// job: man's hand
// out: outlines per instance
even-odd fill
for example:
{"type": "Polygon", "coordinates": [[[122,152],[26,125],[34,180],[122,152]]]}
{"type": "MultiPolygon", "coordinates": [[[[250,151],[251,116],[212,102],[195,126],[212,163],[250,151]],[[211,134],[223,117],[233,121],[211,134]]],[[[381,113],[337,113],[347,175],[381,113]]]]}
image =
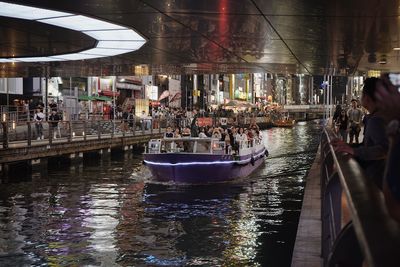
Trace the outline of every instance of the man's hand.
{"type": "Polygon", "coordinates": [[[345,153],[349,154],[353,156],[354,154],[354,149],[346,143],[343,141],[339,139],[335,139],[331,141],[331,145],[332,145],[335,151],[336,152],[341,153],[345,153]]]}

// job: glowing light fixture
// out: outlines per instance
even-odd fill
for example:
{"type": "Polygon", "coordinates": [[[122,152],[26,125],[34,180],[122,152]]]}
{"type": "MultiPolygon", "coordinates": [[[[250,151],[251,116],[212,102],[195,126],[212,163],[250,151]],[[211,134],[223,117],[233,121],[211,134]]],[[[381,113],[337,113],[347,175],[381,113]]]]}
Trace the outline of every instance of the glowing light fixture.
{"type": "MultiPolygon", "coordinates": [[[[203,165],[216,165],[235,164],[233,163],[239,164],[243,164],[251,162],[251,158],[243,160],[235,161],[229,160],[231,161],[221,161],[201,162],[184,162],[176,163],[160,162],[156,162],[152,161],[144,160],[145,163],[150,165],[167,166],[184,166],[203,165]]],[[[258,154],[253,156],[254,160],[256,160],[261,157],[265,154],[265,149],[260,153],[258,154]]]]}
{"type": "Polygon", "coordinates": [[[107,22],[95,19],[80,15],[71,15],[73,16],[68,16],[37,20],[40,22],[66,28],[73,30],[79,31],[83,31],[98,30],[98,29],[105,30],[126,30],[127,28],[122,26],[107,22]]]}
{"type": "Polygon", "coordinates": [[[146,41],[99,41],[97,45],[97,48],[109,48],[128,49],[132,49],[136,50],[140,48],[145,42],[146,41]]]}
{"type": "Polygon", "coordinates": [[[392,49],[395,51],[400,51],[400,47],[396,47],[392,49]]]}
{"type": "Polygon", "coordinates": [[[9,3],[0,1],[0,16],[10,17],[14,18],[30,20],[78,31],[91,37],[97,40],[96,46],[87,48],[87,49],[78,53],[73,53],[53,55],[46,57],[18,57],[0,58],[0,63],[29,62],[63,61],[72,60],[80,60],[113,56],[130,52],[137,50],[145,44],[146,40],[133,30],[126,27],[87,16],[39,8],[9,3]]]}
{"type": "Polygon", "coordinates": [[[0,12],[1,16],[11,17],[16,18],[32,20],[36,20],[46,18],[65,16],[72,15],[74,14],[44,9],[21,5],[8,3],[4,2],[0,2],[0,12]]]}

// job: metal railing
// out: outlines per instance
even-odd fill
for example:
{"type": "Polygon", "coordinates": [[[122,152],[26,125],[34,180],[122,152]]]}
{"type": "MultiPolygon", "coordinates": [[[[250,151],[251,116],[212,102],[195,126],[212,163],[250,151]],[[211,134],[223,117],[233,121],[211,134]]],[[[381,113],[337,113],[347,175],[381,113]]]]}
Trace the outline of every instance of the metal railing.
{"type": "Polygon", "coordinates": [[[332,130],[325,128],[321,141],[321,198],[322,242],[321,253],[324,260],[324,266],[367,266],[371,267],[386,266],[400,266],[398,256],[400,252],[400,224],[389,215],[382,192],[371,179],[367,179],[358,163],[352,157],[340,154],[336,155],[330,142],[335,136],[332,130]]]}
{"type": "Polygon", "coordinates": [[[28,121],[22,125],[18,125],[14,122],[6,121],[1,122],[0,133],[3,149],[8,148],[10,143],[30,146],[36,142],[48,142],[50,145],[53,142],[70,142],[74,140],[80,140],[110,138],[160,133],[167,127],[167,122],[162,120],[140,120],[134,119],[119,121],[107,120],[86,120],[50,121],[37,122],[33,121],[28,121]]]}

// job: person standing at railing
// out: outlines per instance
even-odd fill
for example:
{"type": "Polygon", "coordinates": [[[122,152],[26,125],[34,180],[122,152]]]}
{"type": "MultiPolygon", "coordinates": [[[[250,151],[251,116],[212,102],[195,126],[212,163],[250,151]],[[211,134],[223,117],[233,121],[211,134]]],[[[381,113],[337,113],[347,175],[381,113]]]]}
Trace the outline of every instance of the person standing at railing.
{"type": "Polygon", "coordinates": [[[366,176],[372,179],[376,183],[379,188],[382,188],[382,181],[388,149],[388,145],[389,145],[385,130],[385,121],[379,109],[375,95],[376,91],[383,87],[384,85],[381,79],[375,78],[367,78],[364,83],[362,94],[362,104],[370,113],[367,126],[365,133],[363,145],[359,147],[355,148],[352,147],[341,140],[333,140],[332,144],[337,152],[343,152],[352,155],[357,159],[361,166],[365,171],[366,176]]]}
{"type": "Polygon", "coordinates": [[[27,100],[23,100],[23,111],[24,115],[26,115],[27,122],[28,121],[30,121],[30,115],[29,108],[29,104],[27,100]]]}
{"type": "Polygon", "coordinates": [[[34,115],[33,119],[35,123],[36,133],[37,140],[44,139],[43,131],[43,127],[42,122],[44,121],[45,117],[44,113],[42,112],[40,108],[37,108],[34,115]]]}
{"type": "Polygon", "coordinates": [[[57,137],[57,132],[58,134],[58,135],[61,139],[61,135],[59,127],[59,122],[61,119],[61,117],[57,114],[57,110],[52,108],[51,113],[48,119],[50,130],[51,128],[50,134],[53,133],[53,138],[56,139],[57,137]]]}
{"type": "Polygon", "coordinates": [[[383,191],[385,198],[387,207],[389,212],[393,218],[400,222],[400,143],[400,98],[400,94],[397,88],[392,84],[387,76],[383,75],[382,80],[386,88],[381,87],[376,91],[377,105],[386,121],[390,122],[388,127],[388,131],[390,143],[390,148],[387,161],[383,183],[383,191]]]}
{"type": "Polygon", "coordinates": [[[349,143],[353,145],[353,138],[355,139],[355,143],[359,145],[359,134],[361,130],[361,122],[363,113],[362,112],[357,106],[357,100],[352,98],[351,103],[351,108],[347,111],[350,125],[349,128],[349,139],[350,137],[349,143]]]}
{"type": "MultiPolygon", "coordinates": [[[[347,142],[348,124],[348,118],[346,113],[345,110],[341,110],[341,111],[339,115],[335,120],[335,122],[334,124],[338,131],[339,135],[344,142],[347,142]]],[[[364,132],[365,134],[365,130],[364,128],[364,132]]]]}

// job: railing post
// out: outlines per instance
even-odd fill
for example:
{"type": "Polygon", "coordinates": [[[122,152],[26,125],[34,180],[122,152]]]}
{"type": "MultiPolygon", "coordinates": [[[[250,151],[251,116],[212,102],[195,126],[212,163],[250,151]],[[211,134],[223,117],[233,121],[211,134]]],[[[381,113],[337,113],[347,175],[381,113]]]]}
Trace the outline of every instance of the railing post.
{"type": "Polygon", "coordinates": [[[135,136],[136,132],[136,119],[134,115],[133,118],[133,128],[132,126],[133,132],[133,136],[135,136]]]}
{"type": "Polygon", "coordinates": [[[101,126],[100,119],[97,123],[97,129],[98,135],[98,139],[101,139],[101,126]]]}
{"type": "Polygon", "coordinates": [[[111,134],[111,138],[115,137],[114,136],[115,126],[114,120],[111,120],[112,130],[111,134]]]}
{"type": "Polygon", "coordinates": [[[151,122],[150,125],[150,133],[153,134],[153,125],[155,121],[152,119],[149,121],[151,122]]]}
{"type": "Polygon", "coordinates": [[[87,136],[86,138],[87,134],[87,122],[85,119],[83,122],[83,138],[85,142],[87,138],[87,136]]]}
{"type": "Polygon", "coordinates": [[[71,142],[72,140],[72,126],[71,121],[70,119],[67,123],[68,127],[68,134],[69,132],[68,137],[68,142],[71,142]]]}
{"type": "Polygon", "coordinates": [[[54,131],[54,127],[50,125],[49,121],[48,123],[49,135],[49,144],[52,145],[54,131]]]}
{"type": "Polygon", "coordinates": [[[160,119],[159,123],[158,127],[159,125],[159,133],[161,133],[161,125],[163,121],[160,119]]]}
{"type": "Polygon", "coordinates": [[[4,122],[2,122],[3,132],[3,148],[6,149],[8,148],[8,122],[6,121],[4,122]]]}
{"type": "Polygon", "coordinates": [[[32,140],[32,127],[31,127],[32,125],[30,121],[28,121],[27,124],[27,145],[30,146],[31,146],[32,140]]]}
{"type": "Polygon", "coordinates": [[[144,119],[141,120],[142,133],[144,136],[145,132],[145,123],[146,123],[144,119]]]}

